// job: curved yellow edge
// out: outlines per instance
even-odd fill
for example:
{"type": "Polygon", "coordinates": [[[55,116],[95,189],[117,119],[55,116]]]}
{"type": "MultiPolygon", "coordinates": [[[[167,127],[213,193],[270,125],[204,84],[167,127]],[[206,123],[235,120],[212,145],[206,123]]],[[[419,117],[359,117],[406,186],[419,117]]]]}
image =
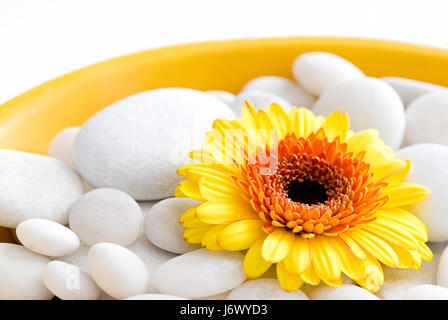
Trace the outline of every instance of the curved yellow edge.
{"type": "Polygon", "coordinates": [[[95,113],[110,104],[124,97],[146,90],[160,87],[175,86],[196,88],[201,90],[220,89],[237,92],[245,82],[254,77],[269,74],[291,77],[291,64],[295,57],[304,52],[317,50],[333,52],[347,58],[371,76],[402,76],[448,86],[448,51],[440,49],[402,43],[349,38],[305,37],[285,38],[223,41],[182,45],[146,51],[117,58],[84,68],[62,76],[32,89],[11,100],[0,107],[0,147],[45,154],[50,141],[57,132],[69,126],[80,125],[95,113]]]}

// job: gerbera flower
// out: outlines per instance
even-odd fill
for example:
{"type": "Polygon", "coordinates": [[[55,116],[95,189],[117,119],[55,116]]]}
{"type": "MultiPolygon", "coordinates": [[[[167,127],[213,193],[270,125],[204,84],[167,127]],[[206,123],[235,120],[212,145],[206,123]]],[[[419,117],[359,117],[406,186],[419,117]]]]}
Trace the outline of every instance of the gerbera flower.
{"type": "Polygon", "coordinates": [[[188,242],[201,244],[210,250],[246,251],[243,269],[248,278],[259,278],[274,264],[279,284],[287,291],[294,291],[304,283],[316,285],[322,281],[331,286],[340,286],[343,273],[371,292],[378,291],[384,279],[381,263],[389,267],[419,269],[423,260],[430,261],[433,255],[426,245],[428,231],[421,221],[404,208],[421,200],[429,194],[429,189],[413,183],[402,182],[410,170],[410,161],[403,159],[395,159],[392,149],[383,143],[376,130],[350,131],[348,115],[336,112],[325,118],[315,115],[306,108],[292,108],[288,115],[279,105],[273,104],[265,111],[256,111],[249,102],[243,108],[243,118],[231,121],[219,119],[214,122],[212,131],[206,133],[206,148],[192,152],[191,157],[200,162],[184,165],[178,171],[179,175],[186,178],[175,191],[175,197],[187,197],[203,202],[184,213],[180,221],[186,229],[184,236],[188,242]]]}

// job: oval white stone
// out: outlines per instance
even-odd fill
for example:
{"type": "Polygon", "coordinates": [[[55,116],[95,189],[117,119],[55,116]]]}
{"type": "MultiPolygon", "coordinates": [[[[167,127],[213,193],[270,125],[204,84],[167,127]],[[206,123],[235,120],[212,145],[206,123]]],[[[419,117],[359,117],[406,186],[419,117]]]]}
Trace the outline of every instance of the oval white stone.
{"type": "Polygon", "coordinates": [[[160,248],[175,253],[180,254],[201,248],[200,245],[188,243],[183,236],[185,230],[180,223],[179,220],[183,213],[195,205],[199,204],[199,202],[188,198],[168,198],[157,203],[149,210],[145,212],[144,227],[146,237],[154,244],[160,248]]]}
{"type": "Polygon", "coordinates": [[[230,106],[233,102],[235,99],[235,95],[232,93],[226,91],[218,90],[210,90],[205,92],[207,93],[218,99],[223,102],[227,105],[230,106]]]}
{"type": "Polygon", "coordinates": [[[262,279],[250,280],[242,284],[242,285],[231,291],[226,300],[308,300],[308,298],[301,290],[297,290],[293,292],[288,292],[281,288],[279,284],[277,279],[273,279],[261,278],[262,279]]]}
{"type": "Polygon", "coordinates": [[[316,95],[321,95],[333,86],[344,81],[357,78],[361,78],[364,76],[363,72],[350,62],[339,56],[328,52],[307,52],[297,57],[293,63],[292,70],[294,76],[297,81],[303,88],[316,95]]]}
{"type": "Polygon", "coordinates": [[[382,81],[374,78],[364,77],[343,82],[334,86],[323,94],[316,102],[313,107],[314,113],[326,116],[337,110],[345,112],[349,115],[351,129],[358,131],[374,128],[379,131],[381,139],[392,148],[396,149],[400,147],[404,135],[405,125],[405,114],[403,105],[397,93],[388,85],[382,81]]]}
{"type": "Polygon", "coordinates": [[[42,275],[42,279],[46,287],[59,298],[63,300],[97,300],[101,292],[99,288],[95,283],[89,274],[84,271],[82,271],[76,266],[60,261],[52,261],[46,265],[42,275]]]}
{"type": "Polygon", "coordinates": [[[226,300],[228,295],[229,295],[230,291],[226,291],[224,292],[210,296],[206,297],[197,298],[196,300],[226,300]]]}
{"type": "Polygon", "coordinates": [[[30,153],[2,149],[0,153],[0,225],[10,228],[16,228],[19,223],[27,219],[36,218],[48,219],[63,224],[67,224],[70,206],[84,193],[84,186],[82,181],[75,171],[58,159],[30,153]]]}
{"type": "Polygon", "coordinates": [[[283,98],[290,103],[295,106],[299,107],[301,106],[309,108],[311,107],[314,101],[314,97],[309,93],[299,86],[294,82],[286,78],[278,76],[262,76],[253,79],[246,83],[242,89],[241,92],[256,91],[262,91],[271,93],[283,98]]]}
{"type": "Polygon", "coordinates": [[[51,261],[47,258],[34,253],[19,245],[4,243],[0,243],[0,300],[37,300],[50,299],[54,296],[45,286],[41,278],[42,273],[46,265],[51,261]]]}
{"type": "Polygon", "coordinates": [[[20,241],[27,249],[43,255],[55,257],[56,256],[62,256],[70,254],[74,252],[79,248],[80,242],[78,236],[72,231],[66,227],[51,220],[39,219],[28,219],[18,224],[16,231],[17,236],[20,241]]]}
{"type": "Polygon", "coordinates": [[[405,106],[406,106],[415,99],[424,94],[441,90],[447,90],[448,88],[430,83],[416,80],[398,77],[382,77],[380,79],[388,83],[398,94],[402,100],[405,106]]]}
{"type": "Polygon", "coordinates": [[[130,250],[138,256],[144,263],[148,271],[148,283],[149,283],[147,292],[152,293],[159,292],[155,285],[156,281],[155,278],[158,267],[167,261],[175,257],[176,255],[161,249],[152,244],[146,237],[145,235],[141,235],[134,243],[126,248],[130,250]]]}
{"type": "Polygon", "coordinates": [[[125,299],[126,300],[189,300],[189,299],[181,297],[171,295],[161,294],[142,294],[144,295],[139,295],[130,297],[125,299]]]}
{"type": "Polygon", "coordinates": [[[439,259],[437,278],[437,283],[438,285],[443,287],[448,288],[448,246],[447,246],[442,253],[440,260],[439,259]]]}
{"type": "Polygon", "coordinates": [[[218,251],[209,251],[206,249],[199,249],[174,258],[161,265],[157,271],[156,276],[156,285],[158,289],[162,293],[190,298],[195,298],[206,297],[230,290],[240,285],[246,278],[243,269],[243,263],[244,255],[238,252],[218,251]]]}
{"type": "Polygon", "coordinates": [[[79,172],[88,183],[96,187],[106,187],[118,189],[128,193],[136,200],[153,200],[165,198],[172,195],[176,186],[182,180],[175,171],[179,166],[190,161],[188,153],[203,146],[205,133],[210,130],[213,121],[219,118],[232,119],[236,117],[227,105],[206,93],[191,89],[179,88],[162,88],[136,94],[119,101],[100,111],[86,122],[81,129],[75,141],[75,163],[79,172]]]}
{"type": "Polygon", "coordinates": [[[134,242],[137,238],[140,232],[143,221],[143,217],[139,205],[127,194],[119,190],[104,188],[99,188],[91,191],[82,196],[71,208],[69,219],[71,229],[79,236],[82,242],[91,245],[101,242],[110,242],[125,246],[134,242]]]}
{"type": "Polygon", "coordinates": [[[437,268],[442,251],[446,247],[447,243],[427,243],[434,255],[432,261],[423,261],[421,268],[419,270],[415,270],[403,268],[393,268],[385,267],[383,268],[384,276],[384,282],[379,291],[375,294],[382,299],[389,300],[396,300],[403,299],[404,294],[412,287],[422,284],[437,284],[437,268]]]}
{"type": "Polygon", "coordinates": [[[111,243],[99,243],[91,247],[88,253],[88,265],[90,274],[98,286],[109,295],[117,299],[123,299],[132,296],[146,293],[148,288],[148,272],[146,267],[142,260],[135,254],[131,251],[118,245],[111,243]]]}
{"type": "Polygon", "coordinates": [[[76,137],[81,127],[70,127],[61,131],[54,137],[49,146],[48,155],[52,157],[56,158],[62,161],[74,169],[75,168],[73,155],[74,143],[76,137]]]}
{"type": "Polygon", "coordinates": [[[423,285],[419,285],[414,287],[410,289],[404,294],[403,299],[406,300],[448,300],[448,289],[443,287],[438,286],[429,284],[425,284],[423,285]]]}
{"type": "Polygon", "coordinates": [[[448,146],[433,144],[417,144],[402,149],[397,152],[396,157],[409,159],[411,162],[411,168],[410,172],[404,181],[418,183],[430,189],[431,193],[428,197],[417,203],[412,205],[407,209],[421,219],[428,229],[429,237],[429,241],[435,241],[437,242],[448,241],[448,166],[448,146]]]}
{"type": "Polygon", "coordinates": [[[241,109],[243,104],[248,100],[257,110],[262,109],[264,110],[273,103],[278,103],[287,113],[291,108],[291,103],[283,98],[277,95],[267,92],[262,91],[258,91],[252,90],[254,91],[248,91],[242,92],[236,96],[236,100],[232,103],[231,107],[234,112],[237,116],[241,117],[242,114],[241,109]]]}
{"type": "Polygon", "coordinates": [[[372,293],[358,286],[349,284],[343,284],[338,287],[322,286],[313,287],[308,295],[311,300],[379,300],[379,298],[372,293]]]}
{"type": "Polygon", "coordinates": [[[404,142],[405,145],[409,145],[428,142],[448,145],[448,135],[447,131],[448,125],[448,90],[425,94],[421,96],[412,102],[408,107],[406,114],[406,128],[404,142]]]}

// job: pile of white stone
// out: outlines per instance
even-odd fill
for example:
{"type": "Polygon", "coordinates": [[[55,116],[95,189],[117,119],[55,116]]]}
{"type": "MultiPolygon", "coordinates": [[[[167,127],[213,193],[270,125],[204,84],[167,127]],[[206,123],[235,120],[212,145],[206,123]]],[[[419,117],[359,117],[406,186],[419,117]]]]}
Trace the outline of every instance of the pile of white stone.
{"type": "Polygon", "coordinates": [[[299,56],[293,64],[292,71],[296,81],[276,76],[262,76],[249,81],[238,95],[222,91],[203,92],[181,88],[157,89],[134,95],[117,102],[96,114],[82,126],[65,129],[56,136],[50,146],[48,156],[0,149],[0,226],[10,228],[19,244],[0,243],[0,299],[50,299],[55,296],[61,299],[376,299],[448,299],[448,193],[448,88],[403,78],[389,77],[379,79],[365,76],[354,64],[330,53],[311,52],[299,56]],[[232,119],[240,114],[241,103],[248,99],[258,108],[264,108],[274,101],[288,109],[292,106],[305,106],[324,116],[337,109],[348,113],[354,130],[376,128],[384,141],[397,151],[397,156],[410,159],[413,166],[408,180],[427,186],[433,191],[429,198],[410,208],[428,227],[434,258],[433,262],[424,262],[421,271],[385,268],[385,284],[375,296],[346,279],[341,287],[305,286],[293,293],[282,290],[270,271],[261,279],[247,281],[242,268],[244,254],[239,252],[213,252],[188,243],[182,237],[183,229],[178,221],[182,213],[197,203],[193,200],[172,198],[174,189],[180,180],[176,173],[178,166],[189,162],[188,151],[202,147],[205,135],[216,118],[232,119]]]}

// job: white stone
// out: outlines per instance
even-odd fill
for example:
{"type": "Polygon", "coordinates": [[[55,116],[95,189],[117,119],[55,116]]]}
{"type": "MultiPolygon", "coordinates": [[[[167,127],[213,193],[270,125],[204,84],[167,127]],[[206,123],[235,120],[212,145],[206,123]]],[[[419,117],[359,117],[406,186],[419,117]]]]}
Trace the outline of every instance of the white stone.
{"type": "Polygon", "coordinates": [[[410,289],[404,294],[403,299],[406,300],[448,300],[448,289],[440,286],[428,284],[419,285],[414,287],[410,289]]]}
{"type": "Polygon", "coordinates": [[[84,193],[84,187],[81,179],[75,171],[61,161],[53,158],[30,153],[1,149],[0,154],[0,226],[11,228],[16,228],[19,223],[27,219],[40,218],[51,220],[63,224],[67,224],[70,206],[84,193]]]}
{"type": "Polygon", "coordinates": [[[380,298],[386,300],[398,300],[403,299],[404,294],[412,287],[422,284],[437,284],[437,268],[442,251],[448,245],[445,243],[428,243],[428,245],[432,251],[434,256],[431,262],[423,261],[421,268],[419,270],[415,270],[398,268],[392,268],[383,266],[384,278],[384,282],[380,289],[381,290],[375,294],[380,298]]]}
{"type": "Polygon", "coordinates": [[[19,245],[6,243],[0,243],[0,300],[45,300],[50,299],[54,296],[45,286],[41,278],[42,273],[46,265],[50,260],[47,258],[34,253],[19,245]]]}
{"type": "Polygon", "coordinates": [[[71,208],[69,219],[71,229],[79,236],[82,242],[91,245],[101,242],[110,242],[125,246],[129,245],[136,240],[140,232],[143,221],[143,215],[139,206],[129,195],[119,190],[104,188],[99,188],[91,191],[82,196],[71,208]]]}
{"type": "Polygon", "coordinates": [[[365,77],[362,78],[349,80],[333,86],[322,95],[319,98],[313,106],[314,113],[326,116],[335,111],[339,110],[348,114],[350,119],[350,126],[354,131],[358,131],[372,128],[378,130],[380,134],[380,138],[387,144],[394,149],[399,148],[403,139],[405,127],[405,114],[403,105],[399,96],[391,87],[384,82],[375,78],[365,77]]]}
{"type": "Polygon", "coordinates": [[[243,104],[247,101],[251,103],[257,110],[262,109],[264,110],[268,107],[273,103],[278,103],[287,113],[291,108],[291,103],[283,98],[277,95],[268,92],[251,90],[243,92],[237,95],[235,100],[232,104],[231,107],[234,112],[237,116],[241,117],[242,113],[241,110],[243,104]]]}
{"type": "Polygon", "coordinates": [[[227,291],[214,295],[206,297],[197,298],[196,300],[226,300],[228,296],[231,291],[227,291]]]}
{"type": "Polygon", "coordinates": [[[362,71],[350,62],[339,56],[328,52],[307,52],[297,57],[293,63],[292,70],[294,77],[301,86],[313,94],[318,95],[322,94],[335,85],[344,81],[357,78],[362,78],[364,75],[362,71]]]}
{"type": "Polygon", "coordinates": [[[241,91],[243,92],[254,91],[262,91],[271,93],[283,98],[294,106],[301,107],[305,107],[309,108],[313,105],[314,97],[309,93],[295,83],[295,82],[283,77],[277,76],[261,76],[251,80],[245,84],[241,91]]]}
{"type": "Polygon", "coordinates": [[[411,162],[411,168],[410,172],[404,181],[418,183],[430,189],[431,193],[428,197],[417,203],[409,206],[409,210],[422,220],[428,229],[429,233],[429,241],[435,241],[437,242],[448,241],[448,166],[448,146],[433,144],[417,144],[402,149],[397,152],[396,157],[409,159],[411,162]]]}
{"type": "Polygon", "coordinates": [[[99,300],[106,300],[108,301],[113,300],[117,300],[116,298],[112,297],[103,291],[102,290],[98,299],[99,300]]]}
{"type": "Polygon", "coordinates": [[[52,157],[56,158],[62,161],[74,169],[75,168],[73,156],[74,142],[77,135],[81,127],[69,127],[59,132],[53,139],[50,144],[48,151],[48,155],[52,157]]]}
{"type": "Polygon", "coordinates": [[[84,271],[82,271],[76,266],[60,261],[52,261],[46,265],[42,275],[42,279],[45,285],[54,295],[63,300],[97,300],[101,291],[89,274],[84,271]]]}
{"type": "Polygon", "coordinates": [[[201,148],[204,144],[204,134],[211,129],[213,121],[219,118],[232,119],[236,117],[227,105],[206,93],[191,89],[179,88],[162,88],[139,93],[123,99],[102,110],[88,120],[81,129],[76,139],[74,156],[77,169],[86,181],[93,186],[115,188],[126,192],[137,200],[155,200],[172,196],[175,188],[181,179],[175,171],[180,165],[191,162],[188,155],[191,150],[201,148]]]}
{"type": "Polygon", "coordinates": [[[448,246],[447,246],[442,253],[442,254],[439,261],[437,273],[437,284],[440,286],[448,288],[448,246]]]}
{"type": "Polygon", "coordinates": [[[130,250],[138,256],[144,263],[148,271],[149,283],[147,292],[152,293],[159,292],[155,285],[155,277],[158,267],[167,261],[175,257],[176,255],[161,249],[152,244],[146,237],[145,235],[141,235],[134,243],[127,247],[130,250]]]}
{"type": "Polygon", "coordinates": [[[146,267],[142,260],[135,254],[131,251],[121,246],[111,243],[106,243],[102,242],[91,247],[88,253],[88,265],[90,274],[98,286],[109,295],[117,299],[123,299],[132,296],[147,293],[148,285],[148,272],[146,267]]]}
{"type": "Polygon", "coordinates": [[[21,243],[28,249],[39,254],[55,257],[56,256],[62,256],[70,254],[74,252],[79,248],[80,244],[78,236],[68,228],[51,220],[39,219],[27,219],[19,224],[16,229],[17,236],[21,243]]]}
{"type": "Polygon", "coordinates": [[[80,268],[80,270],[88,272],[87,255],[90,248],[90,247],[86,245],[81,243],[80,247],[73,253],[68,255],[57,257],[53,260],[58,260],[63,261],[76,266],[80,268]]]}
{"type": "Polygon", "coordinates": [[[190,300],[185,298],[171,295],[161,294],[145,294],[141,295],[138,295],[127,298],[124,300],[190,300]]]}
{"type": "Polygon", "coordinates": [[[317,286],[310,291],[309,296],[310,300],[379,300],[379,298],[372,293],[356,285],[348,284],[343,284],[338,287],[334,287],[323,285],[317,286]]]}
{"type": "Polygon", "coordinates": [[[421,95],[408,106],[406,113],[406,127],[404,141],[405,146],[420,143],[435,143],[448,145],[448,90],[421,95]]]}
{"type": "Polygon", "coordinates": [[[386,82],[398,93],[404,104],[406,106],[415,99],[424,94],[441,90],[447,90],[447,88],[445,87],[426,82],[410,79],[398,77],[382,77],[380,79],[386,82]]]}
{"type": "Polygon", "coordinates": [[[148,211],[144,213],[144,231],[147,238],[154,244],[160,248],[175,253],[180,254],[201,248],[200,245],[188,243],[183,236],[185,230],[180,223],[179,220],[183,213],[195,205],[199,204],[199,202],[188,198],[168,198],[157,203],[148,211]]]}
{"type": "Polygon", "coordinates": [[[166,262],[159,267],[156,274],[156,286],[160,292],[167,294],[191,298],[195,298],[206,297],[230,290],[240,285],[246,278],[243,269],[243,263],[244,255],[238,252],[218,251],[209,251],[206,249],[199,249],[174,258],[166,262]]]}
{"type": "Polygon", "coordinates": [[[242,284],[242,285],[231,291],[226,300],[308,300],[308,298],[301,290],[297,290],[293,292],[288,292],[281,288],[278,282],[278,280],[274,279],[261,278],[254,280],[250,280],[242,284]]]}
{"type": "Polygon", "coordinates": [[[218,90],[210,90],[205,92],[207,93],[218,99],[223,102],[227,105],[230,106],[233,102],[235,99],[235,95],[232,93],[226,91],[218,90]]]}

